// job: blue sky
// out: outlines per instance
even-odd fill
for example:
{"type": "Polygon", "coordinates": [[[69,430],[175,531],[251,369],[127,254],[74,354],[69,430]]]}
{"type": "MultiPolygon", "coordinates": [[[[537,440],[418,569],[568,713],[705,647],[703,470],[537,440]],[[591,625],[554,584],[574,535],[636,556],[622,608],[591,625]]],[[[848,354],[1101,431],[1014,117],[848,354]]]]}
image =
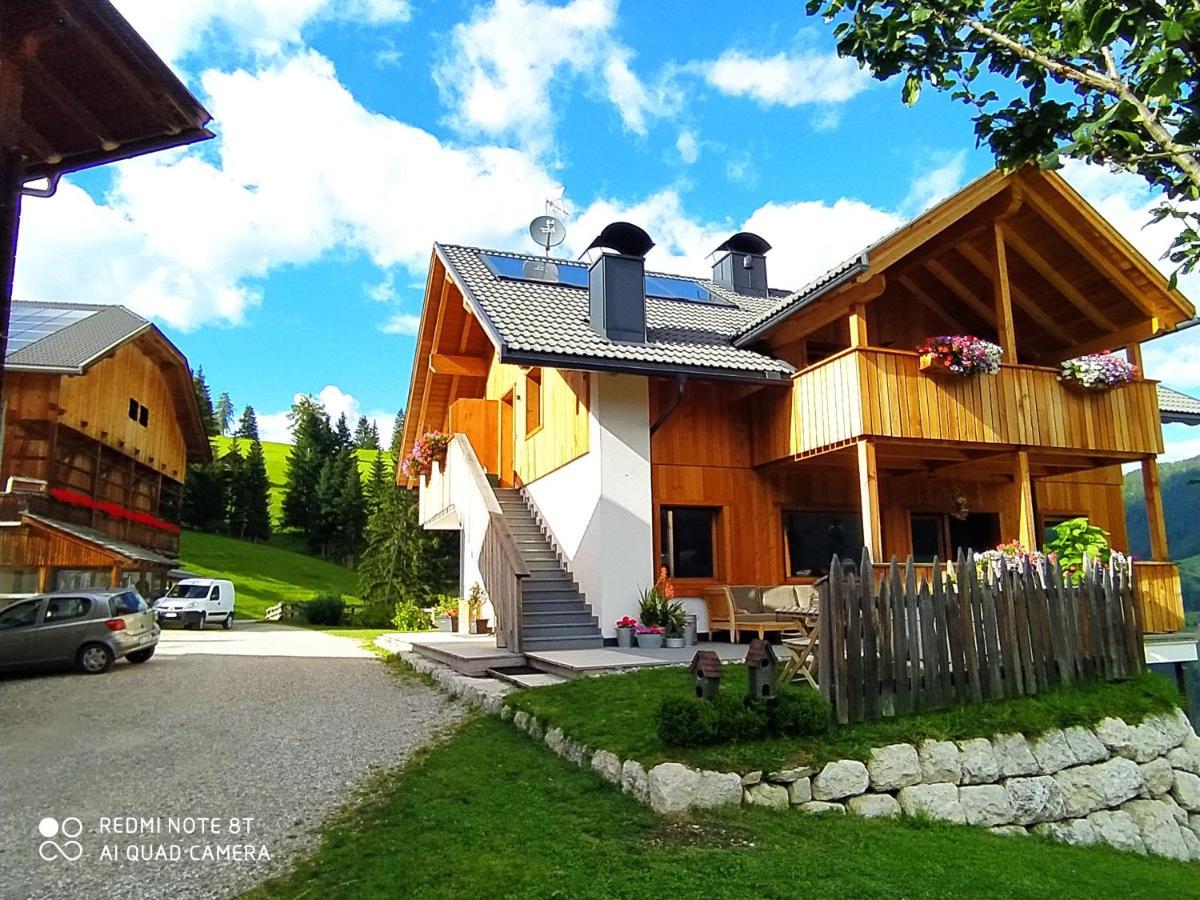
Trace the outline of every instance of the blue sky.
{"type": "MultiPolygon", "coordinates": [[[[529,250],[526,225],[550,197],[565,196],[569,251],[577,253],[606,222],[623,217],[642,224],[657,241],[652,267],[703,275],[708,251],[730,232],[747,226],[772,241],[772,284],[795,286],[991,167],[988,153],[976,149],[968,111],[928,91],[913,109],[900,104],[897,84],[878,84],[835,54],[829,29],[794,2],[762,2],[747,10],[683,3],[372,0],[116,0],[116,4],[213,113],[217,140],[190,149],[136,160],[73,179],[52,199],[27,201],[17,277],[18,297],[120,302],[156,319],[236,406],[253,403],[271,436],[283,437],[284,413],[297,392],[320,394],[333,413],[369,414],[386,429],[406,395],[426,265],[435,239],[529,250]]],[[[1153,197],[1134,179],[1073,165],[1066,175],[1154,259],[1170,235],[1141,229],[1153,197]]],[[[1182,389],[1200,390],[1200,336],[1164,340],[1148,353],[1148,370],[1182,389]]],[[[1168,432],[1172,456],[1200,454],[1200,438],[1178,427],[1168,432]]]]}

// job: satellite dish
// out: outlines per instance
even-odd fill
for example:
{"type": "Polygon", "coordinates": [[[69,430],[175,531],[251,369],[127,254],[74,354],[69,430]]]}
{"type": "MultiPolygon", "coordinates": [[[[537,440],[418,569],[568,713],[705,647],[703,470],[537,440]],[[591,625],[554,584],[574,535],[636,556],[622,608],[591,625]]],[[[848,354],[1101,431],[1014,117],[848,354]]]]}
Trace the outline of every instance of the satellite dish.
{"type": "Polygon", "coordinates": [[[620,254],[642,258],[656,244],[645,231],[636,225],[626,222],[615,222],[606,226],[584,251],[599,247],[613,250],[620,254]]]}
{"type": "Polygon", "coordinates": [[[523,277],[528,280],[535,281],[544,281],[558,284],[558,268],[556,264],[544,259],[531,259],[524,262],[523,267],[523,277]]]}
{"type": "Polygon", "coordinates": [[[542,215],[533,219],[529,226],[529,232],[533,240],[548,253],[551,248],[562,243],[565,238],[565,226],[561,221],[551,215],[542,215]]]}

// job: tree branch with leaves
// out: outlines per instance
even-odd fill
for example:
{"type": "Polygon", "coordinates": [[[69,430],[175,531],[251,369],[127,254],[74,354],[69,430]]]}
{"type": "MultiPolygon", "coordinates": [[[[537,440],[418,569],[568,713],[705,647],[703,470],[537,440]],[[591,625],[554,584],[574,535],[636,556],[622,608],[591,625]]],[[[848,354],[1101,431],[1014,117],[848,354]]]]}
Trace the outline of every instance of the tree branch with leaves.
{"type": "Polygon", "coordinates": [[[1065,157],[1138,174],[1165,196],[1150,221],[1177,220],[1179,231],[1165,257],[1177,266],[1171,280],[1200,266],[1200,123],[1197,119],[1200,72],[1200,3],[1193,0],[1126,2],[1091,0],[1051,3],[1044,0],[916,0],[808,0],[806,11],[833,23],[839,54],[859,60],[880,81],[903,75],[901,94],[905,103],[916,103],[924,84],[947,93],[974,108],[978,142],[989,146],[1001,167],[1013,168],[1031,161],[1045,168],[1057,168],[1065,157]]]}

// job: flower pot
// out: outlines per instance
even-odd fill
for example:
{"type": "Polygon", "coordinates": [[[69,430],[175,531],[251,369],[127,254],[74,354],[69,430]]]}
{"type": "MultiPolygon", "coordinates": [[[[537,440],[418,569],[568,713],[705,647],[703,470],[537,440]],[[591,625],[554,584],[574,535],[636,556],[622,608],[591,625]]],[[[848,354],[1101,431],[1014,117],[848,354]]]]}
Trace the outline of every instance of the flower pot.
{"type": "Polygon", "coordinates": [[[1118,384],[1106,384],[1102,383],[1089,385],[1075,379],[1065,378],[1060,378],[1060,382],[1069,389],[1077,393],[1086,394],[1102,392],[1120,388],[1131,382],[1126,382],[1118,384]]]}
{"type": "Polygon", "coordinates": [[[639,648],[646,649],[662,649],[664,642],[664,634],[659,634],[646,633],[637,635],[637,644],[639,648]]]}
{"type": "Polygon", "coordinates": [[[673,649],[679,649],[685,647],[685,638],[681,635],[676,637],[668,637],[665,641],[665,647],[673,649]]]}
{"type": "Polygon", "coordinates": [[[450,624],[450,630],[453,634],[458,632],[458,623],[459,621],[457,616],[449,616],[450,624]]]}
{"type": "Polygon", "coordinates": [[[694,614],[690,614],[685,617],[684,635],[685,646],[694,646],[697,642],[697,625],[698,617],[694,614]]]}
{"type": "Polygon", "coordinates": [[[485,635],[489,633],[488,622],[490,621],[486,618],[479,618],[474,620],[475,635],[485,635]]]}
{"type": "Polygon", "coordinates": [[[630,628],[617,628],[617,646],[623,648],[631,648],[633,644],[634,629],[630,628]]]}

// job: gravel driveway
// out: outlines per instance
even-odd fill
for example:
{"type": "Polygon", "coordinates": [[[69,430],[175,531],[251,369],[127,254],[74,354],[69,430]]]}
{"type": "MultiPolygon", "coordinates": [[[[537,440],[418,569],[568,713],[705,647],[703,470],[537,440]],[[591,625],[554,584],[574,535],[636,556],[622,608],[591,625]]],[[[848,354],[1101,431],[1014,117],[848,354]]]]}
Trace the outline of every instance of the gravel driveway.
{"type": "Polygon", "coordinates": [[[315,828],[355,793],[354,788],[376,768],[395,766],[463,712],[417,680],[399,679],[354,640],[301,629],[257,623],[222,631],[166,631],[154,659],[140,667],[121,662],[104,676],[52,674],[0,677],[0,897],[210,898],[231,896],[278,872],[315,844],[315,828]],[[55,832],[46,816],[61,823],[55,832]]]}

